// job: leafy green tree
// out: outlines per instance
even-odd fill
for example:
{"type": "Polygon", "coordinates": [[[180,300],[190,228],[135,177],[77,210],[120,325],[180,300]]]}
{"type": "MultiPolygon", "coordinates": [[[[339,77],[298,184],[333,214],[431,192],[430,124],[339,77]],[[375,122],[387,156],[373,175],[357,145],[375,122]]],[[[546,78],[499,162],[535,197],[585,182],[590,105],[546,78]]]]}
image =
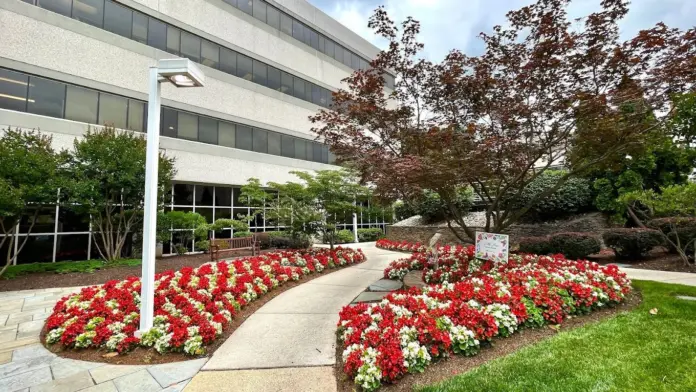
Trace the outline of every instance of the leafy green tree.
{"type": "Polygon", "coordinates": [[[178,243],[174,244],[177,253],[181,254],[186,253],[186,250],[190,248],[191,242],[194,240],[199,241],[207,238],[209,227],[204,217],[198,213],[178,211],[172,211],[165,214],[165,222],[177,235],[178,243]]]}
{"type": "Polygon", "coordinates": [[[0,271],[0,277],[15,260],[26,244],[29,236],[19,237],[15,236],[18,224],[23,215],[28,215],[29,225],[26,234],[31,233],[38,215],[45,205],[54,204],[58,196],[59,189],[67,184],[68,178],[64,174],[65,153],[56,153],[51,146],[52,138],[38,132],[6,129],[0,140],[0,226],[3,236],[0,240],[0,248],[7,246],[7,253],[3,255],[4,259],[3,267],[0,271]],[[17,252],[13,252],[15,241],[20,241],[17,245],[17,252]]]}
{"type": "MultiPolygon", "coordinates": [[[[128,131],[119,131],[109,126],[95,130],[90,130],[80,139],[75,139],[70,171],[74,183],[67,191],[72,209],[81,214],[92,217],[92,226],[96,233],[94,237],[96,248],[104,260],[112,261],[120,258],[128,236],[142,229],[144,205],[146,149],[146,140],[142,135],[128,131]]],[[[160,191],[159,201],[163,200],[162,196],[168,192],[175,173],[174,160],[160,153],[159,162],[158,187],[160,191]]]]}

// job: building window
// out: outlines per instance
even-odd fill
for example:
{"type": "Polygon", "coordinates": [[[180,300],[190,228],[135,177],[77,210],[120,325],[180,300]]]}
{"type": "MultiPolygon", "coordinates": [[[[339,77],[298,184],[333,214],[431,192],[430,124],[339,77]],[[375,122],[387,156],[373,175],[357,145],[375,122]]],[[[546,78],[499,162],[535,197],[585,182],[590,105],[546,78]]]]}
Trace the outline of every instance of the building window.
{"type": "Polygon", "coordinates": [[[235,148],[236,146],[235,142],[236,136],[236,129],[235,125],[230,123],[224,122],[219,122],[219,127],[218,144],[222,146],[235,148]]]}
{"type": "Polygon", "coordinates": [[[305,81],[301,79],[297,78],[294,78],[294,91],[293,96],[300,99],[305,100],[306,98],[306,92],[305,81]]]}
{"type": "Polygon", "coordinates": [[[268,153],[274,155],[281,156],[281,135],[277,133],[273,132],[269,132],[267,138],[268,153]]]}
{"type": "Polygon", "coordinates": [[[98,27],[102,26],[104,18],[104,0],[73,0],[72,16],[73,18],[98,27]]]}
{"type": "Polygon", "coordinates": [[[253,63],[252,59],[242,54],[237,54],[237,76],[246,80],[251,81],[253,80],[253,63]]]}
{"type": "Polygon", "coordinates": [[[72,0],[37,0],[37,5],[43,8],[63,15],[69,17],[71,16],[72,0]]]}
{"type": "Polygon", "coordinates": [[[280,20],[280,30],[286,34],[290,36],[293,36],[293,20],[287,14],[283,13],[281,13],[280,20]]]}
{"type": "Polygon", "coordinates": [[[212,68],[218,68],[219,60],[220,50],[219,46],[207,40],[203,40],[201,48],[201,63],[212,68]]]}
{"type": "Polygon", "coordinates": [[[238,125],[236,128],[236,148],[246,150],[253,150],[252,132],[252,128],[247,126],[238,125]]]}
{"type": "Polygon", "coordinates": [[[306,144],[305,140],[304,140],[297,138],[294,141],[294,158],[299,159],[305,160],[306,158],[306,144]]]}
{"type": "Polygon", "coordinates": [[[293,76],[287,72],[281,71],[281,92],[285,93],[286,94],[292,95],[293,91],[293,76]]]}
{"type": "Polygon", "coordinates": [[[168,50],[167,49],[167,25],[159,20],[153,18],[149,18],[148,31],[148,45],[164,51],[168,50]]]}
{"type": "Polygon", "coordinates": [[[268,66],[258,61],[254,60],[253,63],[253,81],[258,84],[266,86],[267,84],[267,80],[268,66]]]}
{"type": "Polygon", "coordinates": [[[30,113],[54,117],[62,118],[64,113],[64,104],[66,88],[65,84],[37,77],[30,77],[28,107],[27,111],[30,113]]]}
{"type": "Polygon", "coordinates": [[[201,44],[201,39],[198,37],[188,33],[182,30],[181,35],[181,55],[186,57],[195,62],[200,62],[201,44]]]}
{"type": "Polygon", "coordinates": [[[277,91],[282,91],[281,86],[281,71],[274,67],[268,66],[268,76],[267,87],[277,91]]]}
{"type": "Polygon", "coordinates": [[[179,55],[180,53],[180,46],[181,34],[180,30],[176,28],[171,26],[167,26],[167,51],[172,54],[179,55]]]}
{"type": "Polygon", "coordinates": [[[295,154],[295,151],[294,138],[290,136],[285,135],[281,135],[281,155],[285,157],[294,158],[295,154]]]}
{"type": "Polygon", "coordinates": [[[111,32],[130,39],[132,32],[133,14],[132,10],[117,4],[111,1],[107,1],[105,4],[104,25],[104,29],[111,32]]]}
{"type": "Polygon", "coordinates": [[[160,135],[168,137],[176,138],[178,133],[178,114],[176,110],[165,108],[161,108],[161,130],[160,135]]]}
{"type": "Polygon", "coordinates": [[[276,9],[276,8],[269,5],[267,7],[266,19],[266,23],[272,27],[278,30],[280,30],[280,11],[276,9]]]}
{"type": "Polygon", "coordinates": [[[183,112],[178,112],[178,138],[197,141],[198,139],[198,116],[183,112]]]}
{"type": "Polygon", "coordinates": [[[265,2],[261,0],[253,0],[253,16],[257,19],[265,23],[266,23],[267,13],[267,7],[265,2]]]}
{"type": "Polygon", "coordinates": [[[29,78],[26,75],[11,71],[0,69],[0,108],[25,112],[27,109],[27,91],[29,78]]]}
{"type": "Polygon", "coordinates": [[[268,153],[268,132],[260,129],[254,128],[253,133],[253,151],[263,153],[268,153]]]}
{"type": "Polygon", "coordinates": [[[236,53],[225,48],[221,48],[220,57],[220,70],[226,73],[233,75],[237,75],[237,55],[236,53]]]}
{"type": "Polygon", "coordinates": [[[199,141],[206,143],[213,144],[218,144],[218,122],[213,119],[205,117],[199,117],[199,141]]]}
{"type": "Polygon", "coordinates": [[[133,16],[132,39],[144,44],[148,43],[147,42],[148,28],[148,18],[146,15],[136,12],[133,16]]]}
{"type": "Polygon", "coordinates": [[[65,118],[71,120],[93,124],[97,123],[97,112],[99,99],[98,98],[99,94],[95,91],[74,86],[67,86],[66,101],[65,118]]]}
{"type": "Polygon", "coordinates": [[[101,93],[99,100],[99,116],[98,123],[101,125],[111,125],[117,128],[124,129],[127,127],[127,99],[122,97],[101,93]]]}
{"type": "Polygon", "coordinates": [[[244,12],[250,15],[254,14],[253,13],[253,5],[252,0],[238,0],[237,7],[244,12]]]}

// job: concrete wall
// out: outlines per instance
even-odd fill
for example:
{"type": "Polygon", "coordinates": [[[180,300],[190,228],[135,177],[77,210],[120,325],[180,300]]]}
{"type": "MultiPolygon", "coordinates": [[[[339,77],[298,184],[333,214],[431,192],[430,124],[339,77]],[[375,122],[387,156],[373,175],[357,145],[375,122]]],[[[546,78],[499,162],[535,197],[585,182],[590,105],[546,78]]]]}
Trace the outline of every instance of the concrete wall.
{"type": "MultiPolygon", "coordinates": [[[[243,185],[252,177],[259,178],[264,184],[268,182],[282,182],[298,179],[289,171],[300,170],[304,171],[335,169],[335,166],[319,163],[283,157],[226,147],[210,145],[179,139],[160,137],[160,148],[168,155],[176,158],[177,175],[174,180],[190,183],[233,185],[243,185]]],[[[88,128],[88,124],[67,120],[11,111],[0,109],[0,130],[9,128],[36,129],[53,137],[53,145],[56,150],[72,149],[75,138],[79,138],[88,128]]]]}

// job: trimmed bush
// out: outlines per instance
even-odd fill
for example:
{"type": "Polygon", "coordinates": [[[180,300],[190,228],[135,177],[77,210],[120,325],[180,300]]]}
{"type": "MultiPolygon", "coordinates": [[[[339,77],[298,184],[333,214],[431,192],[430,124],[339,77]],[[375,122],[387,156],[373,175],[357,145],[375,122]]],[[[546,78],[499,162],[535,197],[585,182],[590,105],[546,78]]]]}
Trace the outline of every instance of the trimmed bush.
{"type": "MultiPolygon", "coordinates": [[[[647,226],[654,229],[662,231],[669,239],[675,243],[677,242],[677,237],[682,248],[688,243],[696,239],[696,218],[688,217],[669,217],[665,218],[660,218],[651,220],[647,222],[647,226]]],[[[694,245],[692,242],[686,250],[686,254],[693,254],[694,250],[694,245]]],[[[669,243],[670,251],[676,252],[673,246],[669,243]]]]}
{"type": "Polygon", "coordinates": [[[630,228],[621,228],[607,231],[603,233],[603,239],[606,245],[614,250],[617,257],[627,259],[638,259],[645,256],[651,250],[656,247],[664,244],[664,237],[660,231],[652,229],[630,228]]]}
{"type": "Polygon", "coordinates": [[[554,253],[552,249],[549,237],[524,237],[519,239],[519,252],[522,253],[545,255],[550,253],[554,253]]]}
{"type": "Polygon", "coordinates": [[[358,242],[369,242],[376,241],[384,237],[384,233],[383,233],[382,229],[376,228],[369,228],[365,229],[358,229],[358,242]]]}
{"type": "Polygon", "coordinates": [[[412,216],[417,215],[417,212],[408,204],[402,201],[398,201],[393,204],[394,214],[396,216],[397,222],[411,217],[412,216]]]}
{"type": "Polygon", "coordinates": [[[252,235],[252,233],[248,231],[237,231],[236,233],[235,231],[233,237],[236,238],[251,237],[252,235]]]}
{"type": "MultiPolygon", "coordinates": [[[[421,198],[414,204],[415,212],[419,215],[428,223],[438,222],[444,220],[450,214],[446,205],[441,199],[438,193],[429,190],[425,190],[421,198]]],[[[473,203],[473,189],[466,187],[458,190],[456,197],[455,204],[460,213],[465,214],[469,211],[473,203]]]]}
{"type": "MultiPolygon", "coordinates": [[[[551,195],[535,202],[525,215],[526,218],[533,220],[552,220],[561,217],[585,211],[592,205],[592,193],[590,184],[588,180],[581,178],[571,178],[551,195]]],[[[553,188],[567,172],[560,170],[547,170],[526,186],[519,196],[513,200],[507,200],[507,209],[518,210],[525,206],[538,195],[547,190],[553,188]]]]}
{"type": "Polygon", "coordinates": [[[206,252],[209,250],[210,244],[209,240],[200,240],[202,241],[198,241],[195,243],[195,247],[196,251],[202,251],[206,252]]]}
{"type": "Polygon", "coordinates": [[[336,243],[340,244],[347,243],[353,243],[354,241],[354,235],[352,231],[344,229],[345,230],[340,230],[336,232],[335,239],[336,243]]]}
{"type": "Polygon", "coordinates": [[[566,233],[558,233],[551,236],[550,241],[552,252],[557,253],[561,253],[569,259],[583,259],[592,254],[600,252],[601,248],[601,241],[596,235],[589,233],[568,232],[566,233]]]}

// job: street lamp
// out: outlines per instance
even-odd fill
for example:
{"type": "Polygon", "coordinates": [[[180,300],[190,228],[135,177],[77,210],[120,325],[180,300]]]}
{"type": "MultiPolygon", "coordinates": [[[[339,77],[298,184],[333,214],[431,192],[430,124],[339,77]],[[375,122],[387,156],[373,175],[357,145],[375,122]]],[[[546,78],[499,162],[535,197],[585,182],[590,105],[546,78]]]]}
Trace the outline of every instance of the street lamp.
{"type": "Polygon", "coordinates": [[[149,74],[149,90],[147,134],[145,193],[143,240],[141,290],[140,327],[139,333],[152,329],[154,316],[154,282],[155,268],[157,209],[159,144],[161,95],[161,82],[170,82],[177,87],[202,87],[204,83],[204,75],[200,69],[188,59],[165,59],[159,61],[157,66],[150,67],[149,74]]]}

